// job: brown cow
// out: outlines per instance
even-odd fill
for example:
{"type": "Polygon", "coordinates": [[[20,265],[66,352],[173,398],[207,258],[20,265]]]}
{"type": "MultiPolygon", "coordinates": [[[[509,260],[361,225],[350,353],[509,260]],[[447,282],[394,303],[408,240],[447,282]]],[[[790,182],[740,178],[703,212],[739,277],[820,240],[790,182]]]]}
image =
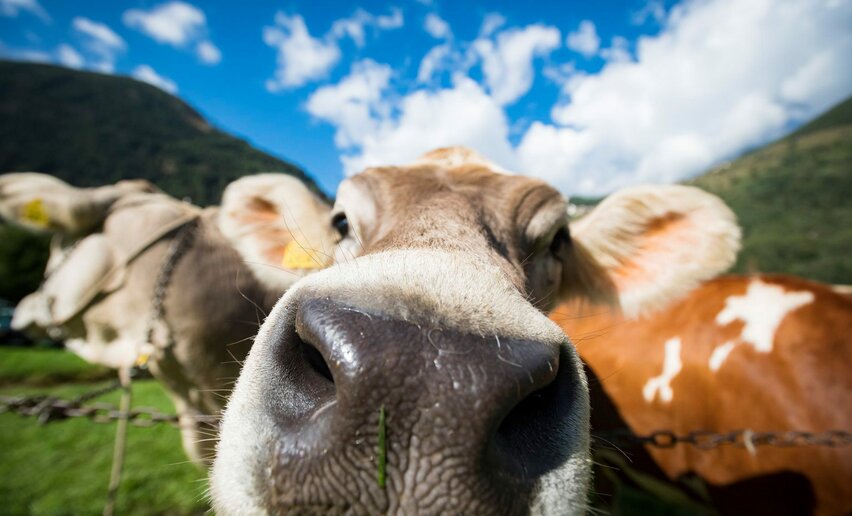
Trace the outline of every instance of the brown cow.
{"type": "MultiPolygon", "coordinates": [[[[680,186],[637,187],[614,194],[569,230],[565,199],[543,181],[496,172],[486,161],[462,150],[441,150],[410,166],[371,168],[341,183],[335,206],[324,220],[305,221],[304,231],[333,227],[338,237],[322,246],[332,265],[295,283],[271,311],[258,334],[225,413],[212,478],[212,492],[218,513],[449,514],[560,514],[584,512],[590,464],[587,391],[581,365],[565,335],[544,313],[568,297],[611,301],[636,314],[664,303],[730,266],[736,254],[739,232],[731,212],[720,200],[697,189],[680,186]]],[[[272,221],[263,203],[246,204],[254,217],[272,221]]],[[[278,264],[280,256],[272,253],[265,261],[278,264]]]]}
{"type": "MultiPolygon", "coordinates": [[[[613,429],[625,424],[638,435],[666,428],[682,435],[698,429],[719,432],[750,429],[755,432],[852,430],[852,299],[833,292],[831,287],[788,276],[729,277],[711,280],[671,307],[636,320],[628,320],[606,308],[563,304],[550,315],[572,339],[581,356],[600,381],[605,398],[593,398],[592,424],[594,430],[613,429]],[[612,404],[618,413],[607,412],[607,403],[612,404]]],[[[752,453],[744,447],[723,446],[706,451],[687,444],[668,449],[647,447],[653,462],[672,480],[691,472],[700,475],[710,486],[715,502],[724,509],[748,513],[799,514],[815,509],[818,514],[849,514],[852,509],[852,452],[851,448],[757,446],[752,453]]]]}

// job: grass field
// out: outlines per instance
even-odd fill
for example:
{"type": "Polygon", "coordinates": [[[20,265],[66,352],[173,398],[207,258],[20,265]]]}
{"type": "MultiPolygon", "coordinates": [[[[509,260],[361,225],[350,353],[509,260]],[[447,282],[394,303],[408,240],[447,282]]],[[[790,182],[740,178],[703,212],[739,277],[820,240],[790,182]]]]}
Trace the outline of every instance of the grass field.
{"type": "MultiPolygon", "coordinates": [[[[0,513],[7,515],[84,515],[101,514],[109,480],[115,424],[97,424],[84,419],[73,419],[40,425],[34,419],[7,413],[0,415],[0,513]]],[[[202,496],[206,488],[206,472],[187,462],[180,443],[179,431],[167,424],[148,428],[130,427],[124,473],[115,514],[161,514],[180,515],[204,513],[208,508],[202,496]]],[[[108,381],[112,376],[101,368],[90,365],[64,350],[8,348],[0,348],[0,395],[41,393],[70,398],[108,381]]],[[[134,406],[152,407],[165,412],[175,412],[163,388],[154,380],[139,380],[133,386],[134,406]]],[[[110,393],[97,401],[118,404],[118,393],[110,393]]]]}
{"type": "MultiPolygon", "coordinates": [[[[72,419],[40,425],[35,419],[6,413],[0,415],[0,515],[101,515],[107,490],[116,424],[98,424],[82,418],[72,419]]],[[[209,511],[203,495],[207,485],[205,472],[186,461],[177,429],[166,424],[148,428],[129,427],[125,467],[116,512],[121,515],[178,515],[201,514],[209,511]]],[[[110,381],[114,377],[108,370],[88,364],[70,353],[60,349],[0,347],[0,395],[48,394],[67,399],[110,381]]],[[[649,514],[670,516],[713,514],[707,508],[687,499],[676,489],[645,478],[638,483],[613,480],[619,486],[613,498],[592,497],[601,513],[614,515],[649,514]]],[[[133,402],[136,407],[151,407],[170,414],[175,410],[163,388],[155,380],[138,380],[133,385],[133,402]]],[[[97,400],[118,405],[119,393],[111,393],[97,400]]],[[[596,474],[614,475],[612,466],[604,471],[598,470],[596,474]]]]}

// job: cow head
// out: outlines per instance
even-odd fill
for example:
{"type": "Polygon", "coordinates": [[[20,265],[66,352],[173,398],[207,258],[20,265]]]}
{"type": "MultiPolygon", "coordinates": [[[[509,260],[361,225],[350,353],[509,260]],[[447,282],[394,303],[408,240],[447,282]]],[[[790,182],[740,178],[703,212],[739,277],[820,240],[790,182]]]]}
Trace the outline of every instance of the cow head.
{"type": "MultiPolygon", "coordinates": [[[[606,300],[634,313],[678,295],[732,264],[740,234],[731,212],[718,199],[693,188],[677,186],[634,188],[612,196],[578,224],[569,227],[565,200],[553,187],[532,178],[497,173],[482,159],[465,150],[442,149],[407,167],[373,168],[342,182],[335,207],[300,231],[319,240],[305,239],[299,247],[310,257],[305,270],[323,269],[294,283],[263,323],[227,408],[212,478],[213,499],[221,513],[304,512],[359,513],[483,513],[506,512],[562,513],[582,511],[589,477],[589,409],[585,378],[571,343],[544,313],[559,300],[570,297],[606,300]],[[335,239],[322,240],[331,228],[335,239]]],[[[286,260],[292,245],[267,258],[267,268],[286,260]]],[[[262,189],[256,190],[258,202],[244,204],[249,209],[267,207],[262,189]]],[[[257,253],[245,254],[251,262],[263,258],[257,253]]],[[[240,248],[266,248],[264,241],[240,248]]],[[[285,222],[269,218],[270,227],[285,222]]]]}
{"type": "Polygon", "coordinates": [[[159,191],[152,184],[144,180],[125,180],[114,184],[92,188],[76,188],[55,177],[45,174],[31,172],[0,174],[0,219],[14,223],[35,231],[46,231],[63,234],[70,238],[77,238],[88,234],[102,224],[111,206],[122,197],[134,193],[159,191]]]}

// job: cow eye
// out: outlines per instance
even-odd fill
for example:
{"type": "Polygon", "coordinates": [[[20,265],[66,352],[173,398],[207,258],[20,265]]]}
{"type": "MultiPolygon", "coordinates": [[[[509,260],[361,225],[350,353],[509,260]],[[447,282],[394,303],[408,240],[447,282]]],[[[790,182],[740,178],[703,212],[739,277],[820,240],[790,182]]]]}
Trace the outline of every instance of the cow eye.
{"type": "Polygon", "coordinates": [[[341,238],[345,238],[349,232],[349,223],[345,213],[341,212],[336,214],[332,217],[331,223],[333,228],[338,232],[341,238]]]}
{"type": "Polygon", "coordinates": [[[555,233],[550,244],[550,252],[555,255],[558,255],[564,251],[571,243],[571,238],[569,230],[567,226],[563,226],[555,233]]]}

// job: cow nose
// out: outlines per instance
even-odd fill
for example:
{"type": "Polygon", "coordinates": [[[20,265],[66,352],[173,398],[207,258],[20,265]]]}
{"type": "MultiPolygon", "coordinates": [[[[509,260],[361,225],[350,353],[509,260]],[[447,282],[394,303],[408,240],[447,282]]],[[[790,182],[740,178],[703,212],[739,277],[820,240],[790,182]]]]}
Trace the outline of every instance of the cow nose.
{"type": "MultiPolygon", "coordinates": [[[[404,483],[409,474],[425,480],[451,475],[460,483],[474,480],[488,484],[531,482],[564,461],[565,422],[575,400],[576,375],[560,373],[561,347],[555,344],[491,334],[481,335],[394,319],[326,299],[303,300],[296,312],[293,328],[282,341],[281,365],[288,370],[288,397],[298,391],[303,409],[300,419],[287,418],[283,454],[298,456],[299,468],[314,469],[306,463],[321,463],[345,456],[350,469],[362,471],[365,478],[375,479],[379,413],[385,413],[388,482],[404,483]]],[[[315,465],[324,478],[334,478],[327,466],[315,465]]]]}

